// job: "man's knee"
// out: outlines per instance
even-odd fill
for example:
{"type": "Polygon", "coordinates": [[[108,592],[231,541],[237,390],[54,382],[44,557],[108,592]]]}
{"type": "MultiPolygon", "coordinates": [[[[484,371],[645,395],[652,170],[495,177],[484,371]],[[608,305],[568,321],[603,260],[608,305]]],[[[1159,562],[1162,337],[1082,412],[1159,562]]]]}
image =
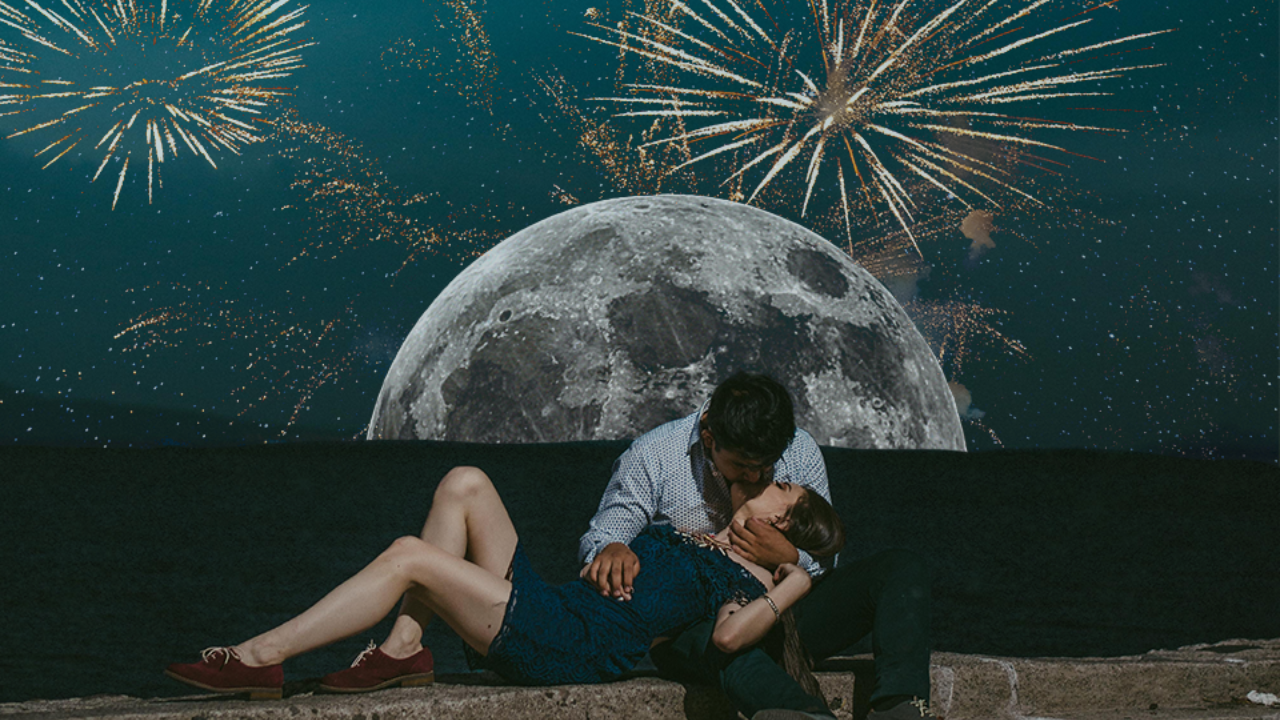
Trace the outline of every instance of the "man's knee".
{"type": "Polygon", "coordinates": [[[436,489],[434,496],[434,502],[465,499],[492,488],[492,483],[488,476],[479,468],[468,466],[460,466],[452,469],[443,477],[436,489]]]}

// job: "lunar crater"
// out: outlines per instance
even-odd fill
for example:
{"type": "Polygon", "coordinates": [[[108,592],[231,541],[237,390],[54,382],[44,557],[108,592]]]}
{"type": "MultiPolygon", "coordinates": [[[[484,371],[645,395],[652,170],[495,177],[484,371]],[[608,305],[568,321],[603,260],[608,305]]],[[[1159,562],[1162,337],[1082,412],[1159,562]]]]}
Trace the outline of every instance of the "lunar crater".
{"type": "Polygon", "coordinates": [[[849,284],[839,264],[827,255],[812,249],[804,248],[792,248],[787,257],[787,268],[808,290],[837,299],[845,297],[849,289],[849,284]]]}
{"type": "Polygon", "coordinates": [[[872,448],[908,447],[964,450],[963,438],[951,393],[932,353],[891,295],[869,274],[824,239],[786,220],[743,204],[687,195],[609,200],[572,209],[517,232],[464,270],[431,304],[403,344],[383,384],[369,429],[369,438],[414,438],[506,443],[632,438],[696,409],[719,381],[741,368],[771,374],[792,390],[799,424],[826,445],[872,448]]]}

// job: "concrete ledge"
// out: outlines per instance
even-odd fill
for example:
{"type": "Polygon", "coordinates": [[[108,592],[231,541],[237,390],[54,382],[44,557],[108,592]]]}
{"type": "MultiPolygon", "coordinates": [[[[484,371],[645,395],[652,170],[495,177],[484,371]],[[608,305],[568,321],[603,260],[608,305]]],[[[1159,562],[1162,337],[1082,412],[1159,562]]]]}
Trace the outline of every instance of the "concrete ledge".
{"type": "MultiPolygon", "coordinates": [[[[1280,720],[1280,705],[1269,708],[1246,699],[1251,691],[1280,695],[1280,641],[1230,641],[1117,658],[1005,658],[936,653],[932,661],[933,703],[938,714],[951,720],[1057,718],[1065,720],[1280,720]]],[[[115,720],[213,720],[224,718],[263,720],[314,718],[321,720],[392,720],[415,718],[447,718],[451,720],[494,720],[498,718],[580,720],[599,718],[662,720],[731,720],[736,716],[722,695],[710,688],[683,685],[651,677],[639,677],[605,685],[526,688],[502,685],[494,675],[444,675],[432,686],[351,696],[314,694],[314,682],[289,683],[283,701],[250,702],[234,697],[198,696],[149,700],[118,696],[0,704],[0,717],[41,719],[100,718],[115,720]]],[[[874,666],[869,656],[834,659],[823,664],[818,678],[839,719],[865,717],[874,666]]]]}

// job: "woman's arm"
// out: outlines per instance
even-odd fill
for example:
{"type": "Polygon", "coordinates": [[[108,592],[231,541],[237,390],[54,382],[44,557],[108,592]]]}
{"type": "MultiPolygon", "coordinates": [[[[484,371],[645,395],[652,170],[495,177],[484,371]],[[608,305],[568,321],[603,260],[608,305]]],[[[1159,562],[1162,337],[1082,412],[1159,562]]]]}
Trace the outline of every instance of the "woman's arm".
{"type": "Polygon", "coordinates": [[[773,589],[744,606],[731,602],[725,604],[719,611],[711,640],[719,650],[731,654],[762,640],[778,619],[769,600],[775,605],[778,613],[784,612],[808,593],[812,583],[807,571],[794,564],[788,563],[779,567],[774,576],[776,584],[773,589]]]}

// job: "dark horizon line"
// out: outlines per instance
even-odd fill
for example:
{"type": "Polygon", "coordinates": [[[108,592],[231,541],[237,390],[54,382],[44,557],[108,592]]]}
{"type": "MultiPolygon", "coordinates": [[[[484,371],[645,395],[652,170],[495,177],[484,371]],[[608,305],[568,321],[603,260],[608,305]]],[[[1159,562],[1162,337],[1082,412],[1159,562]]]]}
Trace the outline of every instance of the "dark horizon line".
{"type": "MultiPolygon", "coordinates": [[[[0,448],[41,447],[150,449],[168,447],[206,448],[227,448],[282,444],[363,442],[368,422],[353,434],[352,429],[316,423],[297,423],[283,427],[224,414],[138,403],[118,403],[107,400],[64,398],[59,402],[42,394],[19,391],[0,380],[0,448]],[[91,422],[101,429],[104,421],[115,421],[117,432],[102,440],[86,440],[69,432],[73,425],[77,430],[91,422]],[[158,429],[162,417],[178,426],[203,427],[214,432],[215,437],[202,439],[158,429]],[[21,439],[36,418],[47,428],[27,441],[21,439]],[[26,405],[30,415],[16,415],[18,408],[6,407],[9,403],[26,405]]],[[[1223,438],[1224,442],[1189,443],[1180,449],[1151,444],[1127,449],[1079,446],[968,448],[967,453],[983,453],[1027,451],[1045,452],[1077,450],[1209,459],[1246,460],[1280,463],[1280,444],[1223,438]]]]}

